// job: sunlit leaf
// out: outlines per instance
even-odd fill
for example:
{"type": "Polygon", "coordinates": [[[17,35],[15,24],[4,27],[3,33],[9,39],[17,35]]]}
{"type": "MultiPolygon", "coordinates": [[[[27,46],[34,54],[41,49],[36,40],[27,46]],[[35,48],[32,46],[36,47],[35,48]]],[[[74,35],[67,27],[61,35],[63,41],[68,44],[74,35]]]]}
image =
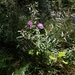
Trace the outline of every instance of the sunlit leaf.
{"type": "Polygon", "coordinates": [[[69,63],[64,61],[64,60],[62,61],[64,64],[68,64],[69,63]]]}
{"type": "Polygon", "coordinates": [[[30,50],[28,53],[31,55],[35,54],[34,53],[34,50],[30,50]]]}
{"type": "Polygon", "coordinates": [[[49,56],[50,59],[56,61],[57,59],[58,58],[52,57],[54,56],[49,56]]]}
{"type": "Polygon", "coordinates": [[[65,36],[64,35],[63,31],[61,34],[61,37],[65,36]]]}
{"type": "Polygon", "coordinates": [[[37,51],[36,54],[37,55],[39,55],[41,53],[37,51]]]}
{"type": "Polygon", "coordinates": [[[66,52],[59,52],[58,57],[62,57],[66,55],[66,52]]]}

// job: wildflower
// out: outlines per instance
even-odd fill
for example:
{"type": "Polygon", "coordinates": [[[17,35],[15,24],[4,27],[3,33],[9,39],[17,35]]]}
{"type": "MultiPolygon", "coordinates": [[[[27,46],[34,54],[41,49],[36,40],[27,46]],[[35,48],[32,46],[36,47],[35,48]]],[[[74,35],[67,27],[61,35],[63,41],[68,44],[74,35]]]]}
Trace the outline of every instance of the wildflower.
{"type": "Polygon", "coordinates": [[[30,21],[26,24],[31,27],[33,24],[34,23],[30,21]]]}
{"type": "Polygon", "coordinates": [[[38,26],[37,24],[38,28],[43,29],[44,27],[42,23],[38,23],[38,26]]]}

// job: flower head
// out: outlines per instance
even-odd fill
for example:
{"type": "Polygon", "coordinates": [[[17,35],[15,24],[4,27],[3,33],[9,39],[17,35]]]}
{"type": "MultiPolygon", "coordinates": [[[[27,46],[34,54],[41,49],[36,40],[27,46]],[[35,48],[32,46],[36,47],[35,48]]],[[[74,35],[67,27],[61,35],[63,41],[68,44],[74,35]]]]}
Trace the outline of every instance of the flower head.
{"type": "Polygon", "coordinates": [[[28,21],[27,25],[31,27],[33,24],[33,23],[34,22],[28,21]]]}
{"type": "Polygon", "coordinates": [[[37,24],[38,28],[43,29],[44,27],[42,23],[38,23],[38,26],[37,24]]]}

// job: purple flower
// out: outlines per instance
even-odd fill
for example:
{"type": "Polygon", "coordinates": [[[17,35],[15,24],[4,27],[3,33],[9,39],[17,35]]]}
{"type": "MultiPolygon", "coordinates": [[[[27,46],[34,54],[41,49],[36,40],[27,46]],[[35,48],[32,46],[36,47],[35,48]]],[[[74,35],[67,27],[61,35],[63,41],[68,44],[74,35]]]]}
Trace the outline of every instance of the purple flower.
{"type": "Polygon", "coordinates": [[[30,21],[26,24],[31,27],[33,24],[34,23],[30,21]]]}
{"type": "Polygon", "coordinates": [[[44,27],[42,23],[38,23],[38,26],[37,24],[38,28],[43,29],[44,27]]]}

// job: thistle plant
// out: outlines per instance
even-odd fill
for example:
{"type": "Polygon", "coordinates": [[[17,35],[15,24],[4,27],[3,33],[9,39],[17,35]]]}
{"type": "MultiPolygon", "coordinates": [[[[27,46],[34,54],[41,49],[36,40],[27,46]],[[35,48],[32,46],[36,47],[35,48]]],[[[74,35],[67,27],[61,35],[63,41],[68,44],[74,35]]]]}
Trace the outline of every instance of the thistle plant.
{"type": "MultiPolygon", "coordinates": [[[[64,66],[65,69],[65,66],[64,65],[68,66],[69,62],[67,59],[68,59],[68,50],[66,49],[67,50],[63,49],[62,52],[60,48],[57,48],[59,44],[62,39],[66,42],[67,42],[67,39],[65,35],[67,32],[66,33],[67,29],[66,30],[65,32],[63,31],[65,28],[63,24],[58,23],[54,21],[52,22],[54,23],[50,23],[46,25],[47,24],[43,24],[38,16],[42,14],[39,14],[39,12],[36,8],[36,3],[32,4],[31,5],[29,8],[29,9],[31,13],[31,16],[29,17],[31,17],[29,21],[27,21],[27,23],[23,29],[18,31],[18,32],[22,35],[16,38],[20,39],[24,39],[24,40],[20,42],[25,42],[25,40],[27,40],[26,44],[22,45],[25,47],[23,47],[23,51],[27,53],[27,54],[31,56],[30,58],[34,59],[34,62],[31,61],[30,64],[32,65],[27,69],[34,68],[34,71],[30,73],[33,74],[34,74],[36,70],[39,73],[37,74],[41,74],[39,69],[42,69],[43,64],[46,67],[45,71],[44,69],[42,75],[46,74],[45,73],[46,68],[47,69],[47,73],[49,74],[49,71],[53,71],[51,69],[55,69],[56,65],[57,67],[61,67],[62,70],[64,66]],[[31,44],[33,47],[30,48],[31,44]],[[61,28],[63,27],[64,29],[61,28]],[[54,65],[54,68],[53,67],[54,65]]],[[[56,70],[55,73],[57,72],[56,70]]]]}

